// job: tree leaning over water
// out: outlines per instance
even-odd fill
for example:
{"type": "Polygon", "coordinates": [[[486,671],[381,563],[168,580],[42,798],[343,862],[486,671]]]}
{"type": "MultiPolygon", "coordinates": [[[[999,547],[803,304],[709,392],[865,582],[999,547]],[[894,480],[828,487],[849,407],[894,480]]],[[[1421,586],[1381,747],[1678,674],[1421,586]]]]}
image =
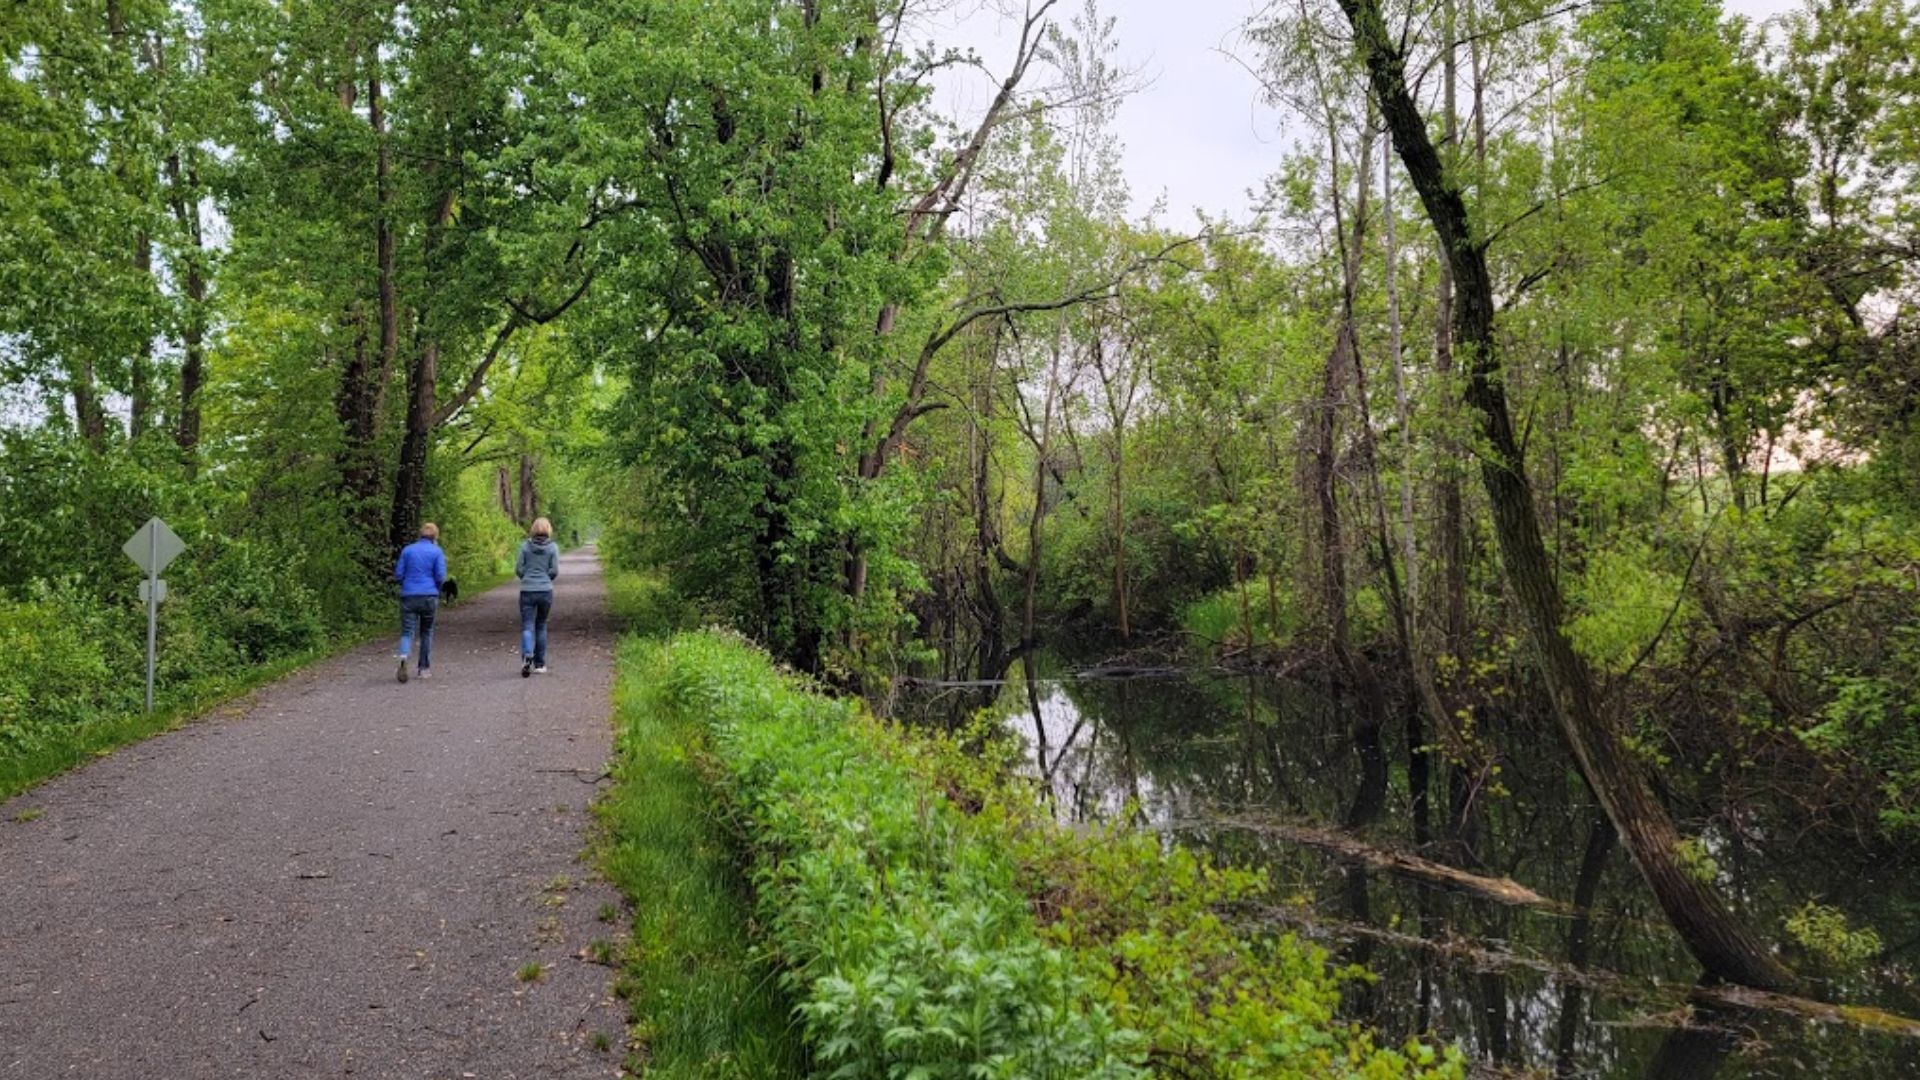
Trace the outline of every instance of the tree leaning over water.
{"type": "Polygon", "coordinates": [[[1409,91],[1406,58],[1396,45],[1378,4],[1370,0],[1339,0],[1367,67],[1370,84],[1398,153],[1438,235],[1455,283],[1454,342],[1464,355],[1468,373],[1467,401],[1480,414],[1481,468],[1507,578],[1515,594],[1563,732],[1587,780],[1668,917],[1709,974],[1757,988],[1783,991],[1795,988],[1796,980],[1731,914],[1720,899],[1680,863],[1680,836],[1640,768],[1625,752],[1615,718],[1605,711],[1589,667],[1573,648],[1564,630],[1564,605],[1544,543],[1521,447],[1508,409],[1496,331],[1494,285],[1486,254],[1487,229],[1476,225],[1429,136],[1425,118],[1409,91]]]}

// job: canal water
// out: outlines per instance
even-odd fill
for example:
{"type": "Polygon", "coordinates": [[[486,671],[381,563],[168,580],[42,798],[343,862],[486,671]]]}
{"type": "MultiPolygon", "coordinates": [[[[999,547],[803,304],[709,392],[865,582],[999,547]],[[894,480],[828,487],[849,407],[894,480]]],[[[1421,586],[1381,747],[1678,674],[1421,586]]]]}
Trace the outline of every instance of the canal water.
{"type": "MultiPolygon", "coordinates": [[[[1310,683],[1223,672],[1161,672],[1086,677],[1045,656],[1001,682],[907,684],[892,711],[907,721],[952,728],[984,712],[1020,736],[1028,769],[1065,823],[1122,819],[1269,872],[1274,885],[1272,905],[1243,917],[1298,932],[1379,976],[1348,994],[1348,1013],[1394,1039],[1422,1031],[1462,1047],[1485,1076],[1783,1080],[1920,1077],[1920,1039],[1874,1020],[1864,1008],[1920,1019],[1920,868],[1846,838],[1807,833],[1776,807],[1719,807],[1712,819],[1682,821],[1683,832],[1700,838],[1699,862],[1767,940],[1792,942],[1788,921],[1807,926],[1809,902],[1842,914],[1854,953],[1846,960],[1824,959],[1788,944],[1795,968],[1819,976],[1818,999],[1852,1009],[1843,1015],[1812,1002],[1686,1006],[1699,972],[1661,916],[1623,851],[1595,835],[1601,819],[1550,726],[1490,733],[1503,752],[1500,772],[1460,786],[1481,810],[1473,836],[1417,845],[1409,799],[1404,730],[1383,734],[1389,781],[1381,799],[1337,701],[1310,683]],[[1540,897],[1530,904],[1492,897],[1474,878],[1511,881],[1540,897]],[[1874,932],[1880,947],[1866,956],[1862,929],[1874,932]],[[1403,858],[1421,854],[1442,870],[1403,858]]],[[[1447,819],[1447,784],[1435,777],[1432,821],[1447,819]]]]}

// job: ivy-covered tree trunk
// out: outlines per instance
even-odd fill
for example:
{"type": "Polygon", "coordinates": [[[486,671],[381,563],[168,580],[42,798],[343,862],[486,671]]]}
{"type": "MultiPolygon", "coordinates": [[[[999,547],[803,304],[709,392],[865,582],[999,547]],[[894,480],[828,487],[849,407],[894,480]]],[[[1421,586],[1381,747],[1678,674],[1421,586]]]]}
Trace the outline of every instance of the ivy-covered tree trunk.
{"type": "Polygon", "coordinates": [[[510,509],[511,516],[523,527],[530,527],[532,522],[539,514],[537,462],[532,454],[522,453],[519,459],[518,473],[519,477],[517,506],[510,509]]]}
{"type": "Polygon", "coordinates": [[[389,544],[397,549],[411,540],[422,522],[433,420],[436,409],[435,386],[440,348],[437,341],[427,338],[414,353],[408,377],[408,405],[393,498],[389,544]]]}
{"type": "MultiPolygon", "coordinates": [[[[382,464],[379,444],[381,404],[397,346],[397,318],[391,229],[385,217],[390,195],[386,141],[386,107],[381,78],[376,70],[367,77],[368,121],[377,142],[375,165],[375,222],[377,350],[369,353],[370,338],[365,300],[353,301],[343,319],[353,334],[334,401],[343,441],[339,463],[343,488],[356,531],[365,543],[368,566],[384,562],[373,549],[380,539],[382,464]]],[[[342,79],[336,88],[340,109],[350,113],[356,105],[357,89],[352,79],[342,79]]]]}
{"type": "Polygon", "coordinates": [[[1689,949],[1711,975],[1751,987],[1781,991],[1795,989],[1798,981],[1736,918],[1710,886],[1689,872],[1679,859],[1680,834],[1601,703],[1587,664],[1574,650],[1563,628],[1563,603],[1542,536],[1520,446],[1507,405],[1495,326],[1496,313],[1489,262],[1459,189],[1438,155],[1408,84],[1405,62],[1376,0],[1339,0],[1366,65],[1370,84],[1393,141],[1446,252],[1456,284],[1455,341],[1468,357],[1467,402],[1478,413],[1485,446],[1480,463],[1506,576],[1529,633],[1556,716],[1581,771],[1629,850],[1660,906],[1689,949]]]}
{"type": "MultiPolygon", "coordinates": [[[[379,495],[381,479],[378,444],[377,370],[369,353],[369,338],[364,307],[356,303],[345,316],[345,323],[353,331],[335,397],[335,410],[343,441],[339,456],[339,467],[349,512],[358,534],[370,549],[379,539],[379,495]]],[[[369,554],[369,566],[384,560],[373,560],[369,554]]]]}

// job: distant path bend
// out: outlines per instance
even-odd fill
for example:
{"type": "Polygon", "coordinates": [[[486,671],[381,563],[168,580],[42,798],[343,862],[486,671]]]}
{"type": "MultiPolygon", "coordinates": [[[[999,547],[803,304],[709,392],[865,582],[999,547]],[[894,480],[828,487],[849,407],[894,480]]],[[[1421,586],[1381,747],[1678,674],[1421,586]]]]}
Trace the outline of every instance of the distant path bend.
{"type": "Polygon", "coordinates": [[[553,674],[519,678],[517,591],[511,583],[441,614],[431,680],[397,684],[389,637],[264,688],[235,710],[120,751],[0,806],[0,1077],[236,1077],[557,1078],[614,1076],[624,1042],[624,1012],[610,998],[611,970],[584,959],[591,941],[615,934],[595,914],[616,896],[584,862],[592,799],[609,756],[613,634],[598,564],[587,552],[564,555],[551,624],[553,674]],[[545,966],[537,982],[516,977],[531,962],[545,966]]]}

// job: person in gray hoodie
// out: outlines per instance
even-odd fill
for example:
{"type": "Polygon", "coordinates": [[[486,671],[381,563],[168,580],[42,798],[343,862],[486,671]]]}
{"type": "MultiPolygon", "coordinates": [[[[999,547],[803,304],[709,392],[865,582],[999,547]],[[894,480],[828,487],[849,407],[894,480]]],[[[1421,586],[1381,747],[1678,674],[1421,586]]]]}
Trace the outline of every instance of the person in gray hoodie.
{"type": "Polygon", "coordinates": [[[520,546],[515,572],[520,581],[520,605],[522,632],[522,678],[535,673],[548,673],[548,623],[559,566],[557,548],[552,541],[552,525],[546,517],[534,520],[530,537],[520,546]]]}

